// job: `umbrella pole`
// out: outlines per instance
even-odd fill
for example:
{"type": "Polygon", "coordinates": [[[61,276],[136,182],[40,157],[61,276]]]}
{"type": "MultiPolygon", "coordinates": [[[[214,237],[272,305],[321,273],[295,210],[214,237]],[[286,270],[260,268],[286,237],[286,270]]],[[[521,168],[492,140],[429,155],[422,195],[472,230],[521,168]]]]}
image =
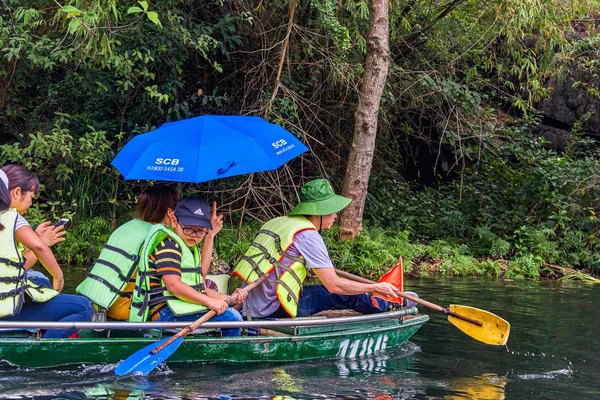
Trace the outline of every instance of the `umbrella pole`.
{"type": "Polygon", "coordinates": [[[245,209],[250,191],[254,175],[255,174],[251,172],[249,180],[248,190],[245,196],[240,219],[236,236],[236,241],[238,241],[240,237],[245,209]]]}
{"type": "Polygon", "coordinates": [[[214,180],[209,181],[211,182],[211,183],[212,201],[215,202],[217,201],[217,198],[215,189],[215,185],[214,180]]]}

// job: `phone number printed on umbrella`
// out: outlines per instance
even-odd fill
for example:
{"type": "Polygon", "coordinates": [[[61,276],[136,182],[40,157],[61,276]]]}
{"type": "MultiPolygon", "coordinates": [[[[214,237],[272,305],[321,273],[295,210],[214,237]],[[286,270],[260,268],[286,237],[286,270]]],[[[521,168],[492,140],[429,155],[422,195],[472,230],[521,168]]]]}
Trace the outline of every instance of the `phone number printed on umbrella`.
{"type": "Polygon", "coordinates": [[[182,172],[184,171],[184,167],[164,166],[147,166],[146,170],[151,171],[171,172],[182,172]]]}

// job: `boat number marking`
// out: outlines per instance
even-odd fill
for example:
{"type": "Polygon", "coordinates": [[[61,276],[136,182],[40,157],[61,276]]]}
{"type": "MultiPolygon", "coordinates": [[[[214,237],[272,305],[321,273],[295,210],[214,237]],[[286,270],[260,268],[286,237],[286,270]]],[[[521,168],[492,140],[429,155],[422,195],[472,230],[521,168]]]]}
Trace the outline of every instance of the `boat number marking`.
{"type": "Polygon", "coordinates": [[[367,338],[362,340],[358,339],[351,342],[349,339],[343,340],[340,344],[337,356],[344,357],[354,358],[358,355],[361,356],[368,355],[387,349],[388,335],[379,335],[376,340],[372,338],[367,338]]]}

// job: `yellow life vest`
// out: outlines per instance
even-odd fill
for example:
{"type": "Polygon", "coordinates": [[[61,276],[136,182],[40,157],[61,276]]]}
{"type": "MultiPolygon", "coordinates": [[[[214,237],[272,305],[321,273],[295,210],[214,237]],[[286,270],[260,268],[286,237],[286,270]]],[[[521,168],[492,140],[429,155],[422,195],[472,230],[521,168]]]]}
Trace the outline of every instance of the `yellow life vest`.
{"type": "Polygon", "coordinates": [[[149,268],[149,257],[158,245],[167,237],[173,239],[179,246],[182,252],[181,269],[181,280],[201,293],[205,293],[202,275],[200,255],[196,245],[191,250],[180,237],[162,224],[157,224],[152,227],[141,249],[135,288],[133,294],[130,313],[130,321],[135,322],[147,321],[150,308],[166,301],[169,308],[177,316],[199,313],[208,310],[206,306],[181,300],[167,290],[162,280],[163,285],[159,287],[150,287],[150,276],[156,276],[156,270],[149,268]]]}
{"type": "Polygon", "coordinates": [[[247,283],[253,283],[261,273],[270,274],[274,269],[277,279],[270,281],[276,283],[276,296],[285,310],[290,316],[295,317],[297,313],[298,301],[303,283],[307,275],[307,271],[304,258],[289,255],[287,251],[293,243],[296,234],[305,230],[316,230],[313,224],[303,216],[284,216],[269,221],[261,227],[257,235],[245,253],[238,261],[232,275],[238,276],[247,283]],[[293,261],[291,265],[287,266],[280,261],[285,257],[293,261]]]}
{"type": "Polygon", "coordinates": [[[0,317],[12,316],[18,314],[24,302],[24,294],[26,293],[36,302],[44,302],[49,300],[58,295],[58,292],[48,288],[44,288],[26,279],[25,275],[26,271],[24,267],[24,259],[22,255],[23,248],[16,239],[16,223],[18,216],[18,212],[14,209],[10,209],[0,213],[0,223],[5,227],[0,233],[0,317]]]}

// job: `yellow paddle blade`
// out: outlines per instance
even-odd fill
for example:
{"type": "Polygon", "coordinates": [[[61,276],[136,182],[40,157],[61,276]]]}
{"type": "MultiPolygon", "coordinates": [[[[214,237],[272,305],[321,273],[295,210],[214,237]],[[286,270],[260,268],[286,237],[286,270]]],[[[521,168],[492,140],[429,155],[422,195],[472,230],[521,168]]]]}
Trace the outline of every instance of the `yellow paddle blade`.
{"type": "Polygon", "coordinates": [[[449,305],[450,311],[472,319],[481,322],[483,326],[478,326],[474,324],[449,315],[448,318],[449,322],[466,334],[481,342],[492,345],[506,345],[510,331],[510,324],[505,320],[490,312],[472,307],[459,305],[449,305]]]}

